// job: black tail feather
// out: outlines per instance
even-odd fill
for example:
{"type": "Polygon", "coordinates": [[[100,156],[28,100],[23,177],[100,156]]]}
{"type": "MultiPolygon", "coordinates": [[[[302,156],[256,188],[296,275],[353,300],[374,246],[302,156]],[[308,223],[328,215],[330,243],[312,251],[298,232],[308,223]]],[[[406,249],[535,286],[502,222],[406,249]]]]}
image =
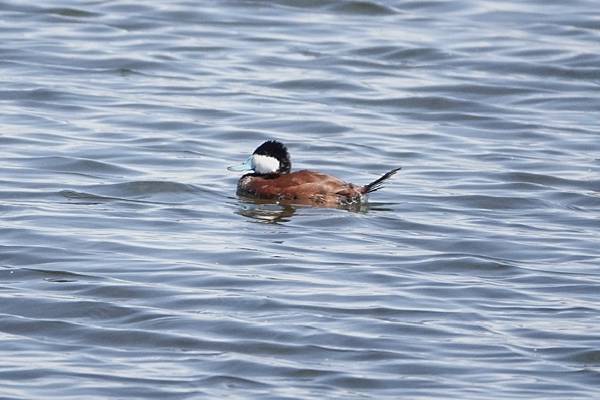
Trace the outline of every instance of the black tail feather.
{"type": "Polygon", "coordinates": [[[382,176],[376,180],[364,186],[363,186],[362,190],[363,194],[370,193],[378,190],[382,188],[383,186],[384,181],[391,177],[402,168],[400,167],[392,170],[386,173],[382,176]]]}

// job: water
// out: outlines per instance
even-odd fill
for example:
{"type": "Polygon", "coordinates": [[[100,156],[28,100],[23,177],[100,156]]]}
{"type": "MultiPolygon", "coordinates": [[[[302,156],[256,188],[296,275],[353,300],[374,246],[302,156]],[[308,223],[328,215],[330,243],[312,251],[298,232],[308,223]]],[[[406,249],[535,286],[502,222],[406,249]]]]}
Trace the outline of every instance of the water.
{"type": "Polygon", "coordinates": [[[0,397],[8,399],[200,398],[257,399],[399,399],[597,399],[600,395],[600,122],[600,19],[596,1],[353,1],[271,1],[160,2],[96,1],[0,1],[0,159],[0,397]],[[235,197],[236,175],[225,170],[270,137],[288,144],[296,168],[315,168],[361,185],[399,165],[404,169],[360,211],[257,204],[235,197]]]}

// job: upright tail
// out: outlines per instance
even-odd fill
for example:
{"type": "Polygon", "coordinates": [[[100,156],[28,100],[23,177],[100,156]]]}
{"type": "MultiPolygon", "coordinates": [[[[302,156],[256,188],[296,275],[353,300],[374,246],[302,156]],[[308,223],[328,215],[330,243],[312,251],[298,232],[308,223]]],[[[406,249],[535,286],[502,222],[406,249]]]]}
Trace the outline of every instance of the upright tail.
{"type": "Polygon", "coordinates": [[[376,180],[362,187],[361,190],[362,194],[365,194],[373,192],[378,190],[382,188],[383,186],[384,181],[391,177],[402,168],[400,167],[392,170],[386,173],[382,176],[376,180]]]}

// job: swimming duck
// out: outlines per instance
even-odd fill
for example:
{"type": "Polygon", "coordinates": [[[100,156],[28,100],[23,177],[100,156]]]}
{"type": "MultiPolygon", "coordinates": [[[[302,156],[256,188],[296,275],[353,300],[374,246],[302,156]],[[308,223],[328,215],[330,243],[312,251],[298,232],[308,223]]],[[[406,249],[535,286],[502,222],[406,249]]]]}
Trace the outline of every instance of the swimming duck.
{"type": "Polygon", "coordinates": [[[236,166],[230,166],[227,170],[250,172],[240,177],[237,188],[237,194],[263,199],[275,199],[291,203],[308,204],[331,207],[356,203],[366,200],[366,195],[380,189],[384,181],[394,175],[400,168],[396,168],[386,173],[376,180],[364,186],[358,186],[351,183],[347,183],[333,176],[318,172],[307,170],[291,172],[291,160],[286,146],[275,140],[270,140],[261,144],[245,162],[236,166]]]}

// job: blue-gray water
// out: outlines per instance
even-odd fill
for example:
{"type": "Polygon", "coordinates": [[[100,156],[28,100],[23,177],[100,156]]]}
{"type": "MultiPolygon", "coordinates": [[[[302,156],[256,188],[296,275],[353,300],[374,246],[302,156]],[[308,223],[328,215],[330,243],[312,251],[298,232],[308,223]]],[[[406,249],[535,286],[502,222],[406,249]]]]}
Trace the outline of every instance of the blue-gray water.
{"type": "Polygon", "coordinates": [[[29,1],[0,1],[0,397],[4,399],[197,399],[321,399],[596,399],[600,397],[600,18],[597,0],[551,1],[539,0],[323,1],[29,1]],[[317,169],[361,185],[398,165],[404,169],[360,211],[248,203],[234,196],[238,176],[225,170],[269,137],[288,143],[295,167],[317,169]]]}

